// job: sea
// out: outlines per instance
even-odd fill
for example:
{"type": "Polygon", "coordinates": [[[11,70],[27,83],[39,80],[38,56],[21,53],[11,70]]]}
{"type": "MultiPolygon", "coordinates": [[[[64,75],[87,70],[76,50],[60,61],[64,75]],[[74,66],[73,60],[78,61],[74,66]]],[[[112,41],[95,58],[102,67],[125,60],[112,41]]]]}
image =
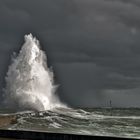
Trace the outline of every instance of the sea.
{"type": "Polygon", "coordinates": [[[0,116],[11,116],[16,115],[17,121],[11,124],[8,124],[0,127],[3,129],[16,130],[41,131],[63,133],[73,134],[90,135],[107,136],[136,138],[140,138],[140,109],[136,108],[81,108],[75,108],[75,109],[67,107],[61,103],[55,93],[58,85],[54,85],[54,74],[52,70],[48,67],[47,62],[47,58],[46,53],[42,50],[38,40],[31,34],[29,34],[24,36],[25,43],[23,44],[19,53],[13,56],[11,65],[9,66],[7,74],[5,78],[6,86],[4,90],[4,106],[9,107],[16,109],[20,107],[19,111],[15,111],[8,109],[0,108],[0,116]],[[32,110],[46,110],[44,111],[21,111],[22,108],[29,108],[32,110]]]}
{"type": "Polygon", "coordinates": [[[55,108],[55,109],[44,111],[36,112],[38,111],[28,111],[10,112],[8,113],[9,110],[5,111],[7,110],[0,111],[1,115],[16,115],[17,117],[17,122],[14,124],[10,124],[4,127],[4,129],[15,130],[26,130],[30,131],[35,130],[33,131],[54,132],[58,133],[77,134],[85,135],[104,136],[124,137],[129,138],[136,138],[140,139],[140,109],[138,108],[80,108],[76,109],[68,108],[55,108]]]}

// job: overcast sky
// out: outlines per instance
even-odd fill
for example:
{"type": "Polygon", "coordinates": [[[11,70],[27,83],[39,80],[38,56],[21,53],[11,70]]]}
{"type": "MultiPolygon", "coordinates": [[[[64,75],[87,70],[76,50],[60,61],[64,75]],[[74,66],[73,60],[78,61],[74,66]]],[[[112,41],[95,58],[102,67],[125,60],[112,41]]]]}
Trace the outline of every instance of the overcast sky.
{"type": "Polygon", "coordinates": [[[4,78],[10,63],[10,57],[13,51],[18,52],[22,45],[24,35],[30,33],[30,32],[39,39],[43,50],[46,51],[47,57],[48,55],[49,66],[52,66],[55,73],[55,78],[59,86],[58,94],[61,100],[69,105],[77,107],[80,106],[84,107],[107,106],[109,105],[109,100],[111,100],[114,107],[140,107],[140,0],[58,0],[26,0],[22,1],[16,0],[0,0],[0,88],[4,87],[4,78]]]}

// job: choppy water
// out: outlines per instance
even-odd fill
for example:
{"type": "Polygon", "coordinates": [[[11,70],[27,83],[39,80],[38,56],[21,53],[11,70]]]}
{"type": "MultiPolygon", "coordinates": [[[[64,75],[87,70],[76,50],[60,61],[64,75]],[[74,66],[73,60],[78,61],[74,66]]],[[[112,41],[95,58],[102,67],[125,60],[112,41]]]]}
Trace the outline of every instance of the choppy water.
{"type": "Polygon", "coordinates": [[[18,121],[17,123],[13,125],[7,126],[7,129],[32,130],[43,131],[51,132],[70,133],[78,134],[93,135],[112,136],[123,137],[140,138],[140,109],[116,109],[104,108],[84,109],[80,109],[60,108],[58,109],[53,109],[52,111],[36,112],[31,112],[31,111],[15,113],[17,115],[18,121]]]}

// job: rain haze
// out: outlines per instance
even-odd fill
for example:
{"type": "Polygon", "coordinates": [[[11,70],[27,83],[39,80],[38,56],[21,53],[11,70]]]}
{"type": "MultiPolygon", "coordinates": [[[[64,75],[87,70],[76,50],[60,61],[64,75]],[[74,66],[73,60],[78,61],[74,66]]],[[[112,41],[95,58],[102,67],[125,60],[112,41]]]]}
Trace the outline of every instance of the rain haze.
{"type": "Polygon", "coordinates": [[[11,56],[13,52],[19,52],[22,45],[25,34],[31,33],[39,39],[43,50],[46,52],[48,59],[49,66],[52,66],[55,76],[55,80],[59,87],[57,93],[61,100],[62,101],[67,104],[74,107],[104,107],[109,106],[109,102],[111,99],[113,107],[140,107],[140,27],[140,0],[119,0],[115,1],[111,0],[35,0],[25,1],[13,0],[0,0],[0,82],[1,94],[3,89],[5,86],[5,81],[4,79],[10,63],[11,56]]]}

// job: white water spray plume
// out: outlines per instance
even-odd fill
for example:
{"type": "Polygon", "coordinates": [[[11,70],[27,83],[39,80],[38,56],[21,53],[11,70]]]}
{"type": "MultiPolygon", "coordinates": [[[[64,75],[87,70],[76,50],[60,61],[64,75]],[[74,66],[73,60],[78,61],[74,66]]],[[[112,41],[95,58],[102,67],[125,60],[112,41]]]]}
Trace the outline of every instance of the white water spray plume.
{"type": "Polygon", "coordinates": [[[49,69],[47,65],[47,61],[45,53],[40,49],[39,41],[30,34],[29,35],[25,35],[25,42],[22,47],[17,57],[13,58],[13,62],[12,63],[9,67],[9,69],[7,73],[6,81],[5,96],[5,103],[11,107],[21,109],[25,109],[36,110],[40,111],[47,110],[57,107],[63,107],[66,105],[63,105],[55,94],[56,88],[57,86],[54,85],[53,74],[53,72],[49,69]]]}

